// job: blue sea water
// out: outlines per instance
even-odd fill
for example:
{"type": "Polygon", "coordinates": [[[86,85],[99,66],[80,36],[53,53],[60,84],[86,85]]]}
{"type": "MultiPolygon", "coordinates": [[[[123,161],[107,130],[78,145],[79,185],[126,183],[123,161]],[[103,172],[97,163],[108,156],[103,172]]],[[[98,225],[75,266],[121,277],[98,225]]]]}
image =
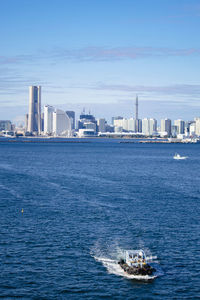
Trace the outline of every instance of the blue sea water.
{"type": "Polygon", "coordinates": [[[95,139],[87,143],[9,143],[5,142],[0,144],[0,297],[7,299],[152,299],[200,299],[200,186],[199,182],[200,160],[200,144],[185,145],[179,144],[123,144],[116,140],[99,140],[95,139]],[[148,256],[153,256],[159,277],[152,281],[129,280],[121,273],[116,263],[124,249],[144,249],[148,256]],[[188,160],[180,161],[172,160],[175,152],[188,156],[188,160]]]}

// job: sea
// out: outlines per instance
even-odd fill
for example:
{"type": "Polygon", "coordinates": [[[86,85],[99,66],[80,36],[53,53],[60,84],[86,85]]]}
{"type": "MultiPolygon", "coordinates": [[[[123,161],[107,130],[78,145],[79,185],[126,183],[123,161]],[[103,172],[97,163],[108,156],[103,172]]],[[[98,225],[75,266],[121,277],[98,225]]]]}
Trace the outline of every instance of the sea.
{"type": "Polygon", "coordinates": [[[113,139],[97,139],[69,140],[65,142],[41,141],[27,143],[18,139],[11,142],[4,141],[0,143],[0,298],[5,299],[160,299],[200,299],[200,144],[157,144],[125,143],[121,140],[113,139]],[[117,263],[127,249],[143,249],[156,270],[156,279],[130,278],[121,269],[117,263]],[[173,160],[175,152],[188,157],[186,160],[173,160]]]}

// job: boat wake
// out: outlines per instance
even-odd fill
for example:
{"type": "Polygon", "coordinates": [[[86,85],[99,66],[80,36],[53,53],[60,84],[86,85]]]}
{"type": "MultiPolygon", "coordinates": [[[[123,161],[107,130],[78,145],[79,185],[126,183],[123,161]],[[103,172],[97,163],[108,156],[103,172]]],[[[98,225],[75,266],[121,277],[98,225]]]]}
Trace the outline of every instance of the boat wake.
{"type": "MultiPolygon", "coordinates": [[[[116,257],[116,259],[113,259],[105,257],[92,255],[97,262],[101,262],[106,269],[109,274],[115,274],[115,275],[124,277],[128,279],[144,281],[149,281],[154,279],[158,277],[159,276],[163,275],[163,273],[157,261],[157,257],[155,256],[149,256],[147,257],[148,261],[151,261],[151,265],[156,269],[156,272],[152,275],[131,275],[125,272],[118,263],[121,255],[116,257]]],[[[123,253],[122,249],[120,252],[123,253]]]]}

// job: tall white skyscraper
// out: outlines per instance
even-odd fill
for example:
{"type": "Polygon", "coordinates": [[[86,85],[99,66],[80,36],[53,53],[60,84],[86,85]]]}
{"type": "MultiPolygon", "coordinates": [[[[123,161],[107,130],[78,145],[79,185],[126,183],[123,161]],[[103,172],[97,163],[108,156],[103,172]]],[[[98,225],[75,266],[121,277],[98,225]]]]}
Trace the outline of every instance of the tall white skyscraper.
{"type": "Polygon", "coordinates": [[[200,136],[200,118],[195,118],[195,134],[198,136],[200,136]]]}
{"type": "Polygon", "coordinates": [[[136,130],[136,120],[134,118],[130,118],[129,120],[128,118],[128,131],[134,132],[135,134],[136,130]]]}
{"type": "Polygon", "coordinates": [[[41,130],[41,86],[30,86],[29,89],[29,106],[28,125],[28,131],[31,132],[35,132],[36,134],[40,134],[41,130]]]}
{"type": "Polygon", "coordinates": [[[149,134],[149,119],[145,118],[143,119],[142,120],[142,132],[143,134],[148,136],[149,134]]]}
{"type": "Polygon", "coordinates": [[[53,132],[53,114],[54,110],[55,110],[53,106],[45,105],[44,108],[44,134],[49,135],[47,134],[52,134],[53,132]]]}
{"type": "Polygon", "coordinates": [[[151,119],[153,118],[149,119],[146,118],[142,120],[142,133],[148,136],[150,136],[157,132],[157,120],[155,119],[151,119]]]}
{"type": "Polygon", "coordinates": [[[71,131],[71,120],[67,114],[63,111],[59,109],[56,109],[53,113],[53,134],[56,136],[58,136],[68,132],[68,135],[71,131]]]}

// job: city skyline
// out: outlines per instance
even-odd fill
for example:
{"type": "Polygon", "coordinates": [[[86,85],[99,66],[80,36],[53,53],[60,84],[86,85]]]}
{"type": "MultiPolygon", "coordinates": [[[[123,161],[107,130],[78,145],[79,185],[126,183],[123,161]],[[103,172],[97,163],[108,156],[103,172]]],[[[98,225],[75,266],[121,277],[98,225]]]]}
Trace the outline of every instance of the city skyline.
{"type": "Polygon", "coordinates": [[[33,3],[21,0],[16,2],[9,0],[1,4],[0,20],[1,28],[0,79],[0,118],[12,119],[12,121],[21,120],[27,110],[27,87],[31,85],[43,85],[43,104],[49,104],[65,110],[74,110],[78,115],[84,106],[99,118],[104,117],[108,120],[113,116],[123,113],[124,117],[130,117],[130,107],[135,94],[139,94],[141,115],[142,119],[148,116],[158,119],[168,117],[172,119],[182,118],[188,120],[199,114],[200,109],[199,98],[200,91],[199,76],[199,61],[200,49],[198,35],[200,7],[197,0],[185,1],[145,1],[115,0],[96,2],[89,0],[82,1],[78,0],[70,1],[59,0],[58,2],[44,0],[42,3],[37,0],[33,3]],[[41,7],[37,12],[37,22],[33,21],[35,10],[35,6],[41,7]]]}

